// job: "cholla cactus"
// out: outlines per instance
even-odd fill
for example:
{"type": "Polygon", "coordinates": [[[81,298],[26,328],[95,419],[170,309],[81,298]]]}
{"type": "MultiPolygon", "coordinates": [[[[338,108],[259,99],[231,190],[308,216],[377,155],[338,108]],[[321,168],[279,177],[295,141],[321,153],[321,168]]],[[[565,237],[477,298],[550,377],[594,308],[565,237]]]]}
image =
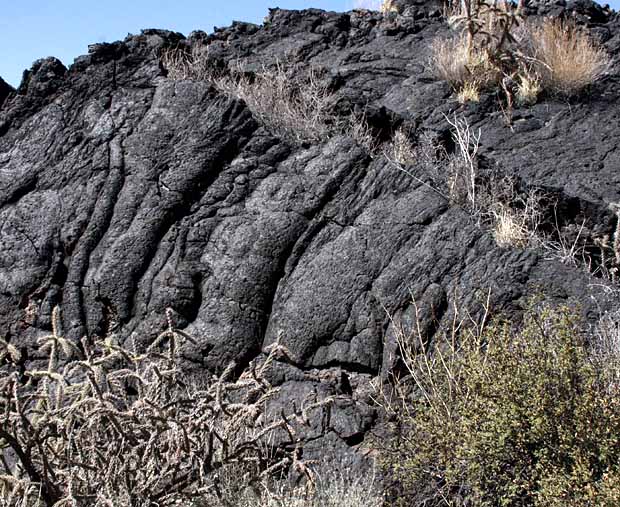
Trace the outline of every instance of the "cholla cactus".
{"type": "Polygon", "coordinates": [[[515,27],[519,25],[522,14],[521,2],[517,8],[505,0],[459,0],[448,2],[447,15],[449,24],[454,28],[463,32],[467,39],[467,47],[471,52],[475,48],[484,48],[489,52],[492,58],[500,58],[503,52],[510,43],[514,42],[513,31],[515,27]]]}
{"type": "Polygon", "coordinates": [[[31,369],[21,375],[16,364],[20,358],[17,349],[4,341],[0,343],[0,504],[15,507],[37,505],[50,507],[73,506],[118,507],[184,504],[226,505],[225,497],[235,487],[222,484],[222,475],[235,476],[240,488],[257,487],[266,475],[294,467],[311,478],[311,471],[299,456],[300,428],[308,424],[309,414],[330,404],[330,399],[306,399],[300,408],[286,413],[268,414],[265,410],[267,403],[278,391],[265,377],[274,360],[290,355],[282,346],[276,346],[262,363],[254,363],[239,377],[234,376],[236,365],[230,365],[221,375],[199,380],[188,377],[179,367],[179,350],[191,337],[174,326],[171,310],[167,312],[167,328],[143,354],[123,347],[112,335],[93,344],[84,338],[80,348],[62,337],[59,312],[57,308],[53,314],[53,333],[38,340],[48,357],[47,368],[41,370],[31,369]],[[273,443],[275,432],[289,437],[273,443]]]}

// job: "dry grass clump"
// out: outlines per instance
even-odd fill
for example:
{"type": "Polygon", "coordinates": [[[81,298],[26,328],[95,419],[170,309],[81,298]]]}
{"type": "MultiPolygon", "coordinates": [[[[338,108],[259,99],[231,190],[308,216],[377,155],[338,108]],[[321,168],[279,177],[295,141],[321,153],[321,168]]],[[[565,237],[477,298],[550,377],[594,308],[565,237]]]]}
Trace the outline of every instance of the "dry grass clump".
{"type": "Polygon", "coordinates": [[[460,102],[477,101],[482,90],[494,88],[499,84],[505,72],[503,61],[514,39],[511,33],[520,18],[520,11],[507,2],[487,2],[483,0],[465,0],[456,2],[448,2],[444,14],[450,26],[458,31],[458,35],[447,39],[436,39],[431,46],[431,66],[437,77],[448,82],[457,94],[460,102]]]}
{"type": "Polygon", "coordinates": [[[431,45],[430,65],[437,77],[448,82],[457,93],[465,88],[481,90],[497,83],[500,76],[497,70],[492,64],[486,50],[470,46],[466,35],[462,35],[446,39],[435,39],[431,45]]]}
{"type": "Polygon", "coordinates": [[[295,143],[312,142],[322,140],[331,135],[329,110],[331,93],[327,83],[321,80],[317,70],[311,69],[304,78],[293,76],[279,63],[273,68],[265,68],[253,75],[245,74],[238,66],[228,73],[214,68],[208,58],[209,54],[208,46],[196,44],[188,48],[172,48],[162,53],[161,62],[171,79],[203,81],[209,82],[221,92],[244,101],[255,116],[269,128],[279,135],[295,143]]]}
{"type": "Polygon", "coordinates": [[[589,345],[591,357],[598,368],[603,369],[609,372],[609,392],[620,395],[620,310],[616,310],[603,315],[595,328],[589,345]]]}
{"type": "Polygon", "coordinates": [[[379,148],[379,144],[374,131],[368,123],[365,113],[359,114],[352,113],[343,120],[337,123],[333,129],[333,132],[340,132],[355,140],[357,144],[365,149],[369,154],[374,155],[379,148]]]}
{"type": "Polygon", "coordinates": [[[480,98],[480,85],[475,81],[466,81],[459,90],[457,94],[457,100],[462,104],[469,102],[479,102],[480,98]]]}
{"type": "Polygon", "coordinates": [[[368,124],[365,114],[352,113],[344,118],[337,118],[332,114],[333,96],[329,83],[318,69],[310,68],[305,74],[294,68],[288,68],[279,63],[272,67],[264,67],[258,72],[250,74],[243,71],[238,64],[228,71],[216,70],[208,60],[208,46],[192,46],[192,48],[175,48],[162,53],[162,64],[172,79],[206,81],[210,83],[222,93],[245,102],[256,118],[272,132],[295,144],[301,144],[323,141],[336,135],[345,135],[351,137],[371,154],[375,152],[377,147],[374,131],[368,124]]]}
{"type": "Polygon", "coordinates": [[[340,470],[332,470],[327,474],[319,474],[316,481],[312,487],[292,487],[284,482],[264,490],[260,496],[256,496],[251,492],[237,503],[234,507],[380,507],[384,505],[383,496],[378,487],[378,483],[372,474],[362,474],[358,477],[351,477],[348,472],[340,470]]]}
{"type": "Polygon", "coordinates": [[[542,87],[540,79],[536,74],[524,71],[517,76],[516,101],[517,105],[522,106],[534,105],[537,101],[539,96],[542,91],[542,87]]]}
{"type": "Polygon", "coordinates": [[[576,95],[599,78],[609,65],[610,57],[604,50],[596,45],[583,29],[577,27],[574,21],[548,19],[537,25],[524,24],[522,5],[516,6],[507,2],[493,2],[486,0],[463,0],[448,3],[445,15],[449,25],[458,32],[458,36],[434,41],[431,47],[431,65],[437,77],[447,81],[458,95],[459,102],[475,100],[480,91],[498,89],[504,93],[508,111],[513,107],[513,97],[518,105],[531,105],[535,103],[542,90],[570,97],[576,95]]]}
{"type": "Polygon", "coordinates": [[[39,338],[40,349],[48,358],[45,366],[23,370],[18,363],[17,351],[4,342],[0,346],[3,359],[0,370],[0,504],[13,506],[78,507],[119,507],[188,505],[230,506],[236,504],[235,497],[250,489],[262,491],[264,483],[292,468],[312,482],[313,474],[301,457],[301,429],[306,425],[310,414],[330,403],[330,399],[308,399],[287,413],[265,413],[266,402],[278,392],[266,379],[266,373],[275,360],[287,358],[287,351],[277,344],[263,363],[254,363],[238,377],[234,376],[235,364],[231,365],[220,375],[197,379],[186,375],[179,367],[179,350],[191,337],[173,326],[171,312],[167,313],[168,327],[147,350],[139,351],[120,346],[113,335],[93,343],[86,339],[75,345],[61,335],[59,312],[54,310],[52,334],[39,338]],[[273,438],[276,432],[280,436],[277,444],[273,438]]]}
{"type": "Polygon", "coordinates": [[[541,24],[529,27],[529,42],[531,52],[536,61],[535,67],[540,77],[542,86],[549,91],[567,96],[574,96],[602,76],[609,64],[610,58],[604,49],[597,46],[583,29],[576,26],[574,22],[555,19],[547,19],[541,24]]]}
{"type": "Polygon", "coordinates": [[[493,236],[497,244],[501,247],[512,247],[523,248],[527,246],[530,236],[530,232],[526,215],[517,213],[514,209],[502,204],[498,204],[497,209],[493,211],[495,220],[495,224],[493,230],[493,236]]]}
{"type": "Polygon", "coordinates": [[[178,47],[163,50],[160,58],[162,65],[167,72],[170,78],[176,80],[206,80],[210,78],[212,74],[211,68],[208,62],[208,57],[209,51],[208,46],[200,45],[191,45],[189,49],[178,47]]]}
{"type": "Polygon", "coordinates": [[[542,217],[540,202],[540,197],[537,193],[533,192],[522,198],[515,195],[513,183],[508,180],[505,184],[508,195],[494,201],[490,206],[490,217],[492,224],[492,234],[499,247],[525,248],[529,246],[536,246],[541,240],[538,234],[538,230],[542,217]]]}
{"type": "Polygon", "coordinates": [[[255,116],[270,129],[289,141],[298,144],[323,141],[336,135],[347,135],[372,155],[377,149],[377,141],[373,130],[368,124],[365,113],[358,114],[353,113],[343,118],[336,118],[331,112],[333,96],[328,84],[317,69],[311,68],[304,78],[297,78],[282,65],[278,63],[273,69],[266,68],[252,76],[245,75],[239,71],[212,79],[215,86],[224,93],[244,101],[255,116]]]}
{"type": "Polygon", "coordinates": [[[311,69],[305,80],[301,81],[288,74],[281,64],[272,69],[265,68],[253,76],[247,76],[238,71],[235,76],[223,76],[215,80],[216,86],[222,91],[244,101],[256,117],[263,123],[281,135],[295,142],[308,142],[324,140],[331,134],[329,113],[331,93],[327,84],[321,80],[318,71],[311,69]]]}
{"type": "Polygon", "coordinates": [[[402,166],[406,166],[414,164],[419,158],[416,152],[416,148],[414,146],[406,129],[402,127],[395,131],[388,149],[386,156],[391,160],[402,166]]]}
{"type": "Polygon", "coordinates": [[[378,11],[384,14],[392,12],[397,12],[396,6],[393,0],[356,0],[354,6],[355,9],[366,9],[371,10],[378,11]]]}

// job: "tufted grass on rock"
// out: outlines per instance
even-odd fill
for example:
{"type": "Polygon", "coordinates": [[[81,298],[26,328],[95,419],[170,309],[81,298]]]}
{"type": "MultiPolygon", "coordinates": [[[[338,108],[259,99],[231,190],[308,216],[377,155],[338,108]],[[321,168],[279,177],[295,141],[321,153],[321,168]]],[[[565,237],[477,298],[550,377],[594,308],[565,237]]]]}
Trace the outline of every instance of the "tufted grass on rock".
{"type": "Polygon", "coordinates": [[[273,69],[264,68],[252,77],[239,72],[234,76],[225,75],[215,81],[217,88],[244,101],[256,116],[275,131],[295,142],[320,141],[330,135],[329,114],[331,93],[327,83],[321,79],[317,70],[312,68],[303,82],[297,81],[288,75],[284,66],[278,63],[273,69]]]}
{"type": "Polygon", "coordinates": [[[387,157],[391,160],[402,166],[412,165],[420,158],[416,152],[416,148],[410,138],[410,135],[405,128],[401,127],[394,132],[391,142],[388,147],[387,157]]]}
{"type": "Polygon", "coordinates": [[[347,470],[330,470],[325,473],[319,474],[316,481],[312,487],[293,487],[283,482],[265,489],[260,495],[256,496],[251,491],[237,502],[234,507],[382,507],[384,503],[383,497],[377,481],[373,474],[363,473],[357,477],[353,477],[347,470]]]}
{"type": "Polygon", "coordinates": [[[610,58],[604,49],[596,45],[585,29],[577,26],[574,21],[548,18],[537,24],[527,22],[524,17],[523,6],[485,0],[464,0],[459,2],[448,2],[445,14],[448,24],[458,32],[456,36],[436,39],[431,45],[431,68],[437,77],[449,83],[461,102],[473,101],[470,97],[476,97],[474,90],[500,90],[504,92],[507,108],[511,110],[514,98],[519,106],[534,104],[543,89],[553,94],[569,97],[577,95],[602,76],[609,65],[610,58]]]}
{"type": "Polygon", "coordinates": [[[188,51],[183,48],[168,48],[163,51],[160,58],[162,65],[167,72],[170,78],[176,80],[206,80],[210,78],[213,72],[208,62],[208,46],[197,45],[193,45],[188,51]]]}
{"type": "Polygon", "coordinates": [[[445,39],[435,39],[431,45],[430,66],[437,78],[447,81],[457,93],[466,88],[470,90],[474,88],[478,91],[496,85],[500,78],[499,72],[492,64],[486,51],[469,45],[466,35],[461,35],[445,39]]]}
{"type": "Polygon", "coordinates": [[[600,78],[609,65],[610,58],[606,51],[595,44],[586,32],[572,21],[564,21],[556,19],[546,19],[543,23],[529,27],[530,49],[536,62],[535,67],[540,77],[543,88],[555,93],[570,97],[577,94],[600,78]]]}
{"type": "Polygon", "coordinates": [[[523,215],[516,214],[514,210],[507,206],[503,205],[498,205],[494,211],[495,225],[493,229],[493,236],[497,244],[501,247],[512,247],[523,248],[528,245],[529,235],[529,229],[527,225],[527,218],[523,215]]]}
{"type": "Polygon", "coordinates": [[[469,102],[479,102],[480,98],[480,88],[477,82],[472,80],[473,81],[466,81],[460,89],[457,95],[457,100],[462,104],[469,102]]]}
{"type": "Polygon", "coordinates": [[[378,11],[384,14],[391,12],[397,12],[397,9],[395,5],[393,0],[356,0],[353,8],[360,9],[366,9],[371,10],[378,11]]]}
{"type": "Polygon", "coordinates": [[[542,89],[540,78],[534,73],[526,71],[521,71],[518,76],[518,79],[515,97],[517,105],[522,106],[529,106],[535,104],[537,101],[542,89]]]}
{"type": "Polygon", "coordinates": [[[615,393],[620,392],[620,310],[614,310],[603,315],[594,329],[589,346],[593,360],[599,368],[604,369],[608,372],[608,387],[611,393],[615,393]]]}
{"type": "Polygon", "coordinates": [[[503,183],[511,199],[497,200],[490,207],[490,218],[492,225],[492,233],[495,240],[500,247],[525,248],[529,246],[538,246],[543,239],[538,231],[542,217],[541,204],[540,206],[541,196],[534,191],[523,197],[515,196],[513,182],[509,180],[503,183]]]}
{"type": "Polygon", "coordinates": [[[217,70],[209,60],[208,46],[193,45],[189,48],[172,48],[162,53],[161,62],[171,79],[180,80],[206,81],[213,85],[218,91],[235,99],[243,100],[256,118],[273,133],[296,145],[320,142],[337,135],[347,135],[372,155],[378,148],[373,128],[369,126],[365,112],[353,113],[341,118],[332,113],[334,98],[328,78],[320,69],[311,67],[305,73],[278,62],[272,67],[263,66],[258,72],[247,73],[242,70],[238,62],[227,71],[217,70]]]}
{"type": "Polygon", "coordinates": [[[279,61],[273,68],[264,67],[258,72],[251,75],[243,72],[238,65],[233,65],[232,71],[224,72],[214,67],[209,60],[209,46],[195,44],[190,47],[170,48],[162,53],[161,62],[171,79],[180,80],[207,81],[224,94],[244,101],[255,116],[272,131],[294,143],[313,142],[320,141],[332,134],[334,129],[330,124],[329,114],[331,93],[328,84],[323,80],[316,69],[310,69],[305,78],[293,77],[279,61]]]}
{"type": "MultiPolygon", "coordinates": [[[[553,309],[540,304],[528,310],[521,324],[496,322],[488,326],[484,317],[465,330],[462,322],[431,345],[418,333],[398,338],[407,373],[396,382],[399,403],[389,402],[400,425],[385,461],[386,468],[401,486],[402,505],[444,505],[488,507],[514,507],[607,506],[618,505],[620,494],[620,390],[616,373],[595,358],[589,344],[591,339],[574,313],[566,308],[553,309]]],[[[606,341],[604,357],[610,349],[606,341]]]]}

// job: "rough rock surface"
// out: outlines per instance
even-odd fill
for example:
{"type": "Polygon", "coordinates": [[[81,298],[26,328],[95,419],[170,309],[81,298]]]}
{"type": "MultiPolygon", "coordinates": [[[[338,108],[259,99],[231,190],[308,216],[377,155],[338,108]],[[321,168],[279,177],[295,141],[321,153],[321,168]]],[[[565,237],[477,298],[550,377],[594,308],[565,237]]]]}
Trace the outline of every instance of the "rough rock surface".
{"type": "Polygon", "coordinates": [[[427,63],[429,42],[448,33],[436,4],[404,1],[401,14],[272,10],[262,27],[240,22],[209,35],[197,31],[187,39],[176,33],[151,29],[114,44],[95,44],[68,69],[53,57],[35,62],[16,92],[0,80],[0,332],[35,357],[34,340],[49,329],[52,307],[62,305],[64,332],[72,338],[115,331],[148,342],[165,327],[165,308],[173,307],[178,325],[199,339],[199,347],[183,350],[189,368],[220,369],[233,360],[243,366],[279,337],[292,353],[294,364],[280,367],[273,378],[283,386],[280,404],[314,390],[339,394],[338,401],[307,435],[342,450],[361,443],[377,417],[367,402],[368,380],[393,368],[393,325],[411,326],[415,317],[414,297],[423,328],[430,333],[451,315],[453,303],[472,308],[490,292],[493,312],[517,316],[530,295],[542,291],[556,301],[580,304],[588,318],[616,302],[595,277],[538,251],[503,248],[461,207],[452,205],[422,182],[424,175],[412,166],[419,180],[396,169],[381,156],[372,157],[351,139],[340,135],[319,144],[295,147],[273,135],[256,120],[243,102],[229,99],[207,83],[169,80],[158,58],[161,50],[177,44],[209,44],[214,66],[238,65],[248,73],[279,61],[326,69],[334,90],[334,115],[365,109],[371,126],[384,138],[403,122],[416,133],[431,132],[439,139],[451,138],[444,116],[457,112],[482,131],[481,163],[516,177],[526,186],[545,190],[557,198],[557,218],[563,225],[582,224],[592,237],[613,233],[617,219],[607,205],[620,202],[620,17],[584,0],[529,7],[533,14],[576,12],[613,56],[613,66],[586,98],[570,103],[547,97],[535,106],[516,109],[508,127],[493,95],[483,96],[479,104],[460,105],[446,84],[433,78],[427,63]]]}

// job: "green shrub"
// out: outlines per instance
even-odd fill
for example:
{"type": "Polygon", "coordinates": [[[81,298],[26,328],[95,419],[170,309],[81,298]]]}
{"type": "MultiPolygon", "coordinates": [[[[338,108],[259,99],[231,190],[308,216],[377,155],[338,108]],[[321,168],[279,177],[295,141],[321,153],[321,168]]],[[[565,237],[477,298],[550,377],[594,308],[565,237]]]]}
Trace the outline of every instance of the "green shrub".
{"type": "Polygon", "coordinates": [[[457,344],[456,333],[435,344],[432,350],[416,356],[412,351],[423,343],[412,344],[401,338],[401,349],[411,375],[396,385],[401,400],[400,427],[385,460],[385,465],[403,488],[405,505],[456,505],[517,507],[602,506],[619,505],[620,493],[620,400],[618,390],[609,390],[608,373],[591,360],[579,320],[567,309],[541,308],[529,311],[517,329],[505,323],[497,323],[486,329],[480,325],[477,332],[462,333],[457,344]]]}

